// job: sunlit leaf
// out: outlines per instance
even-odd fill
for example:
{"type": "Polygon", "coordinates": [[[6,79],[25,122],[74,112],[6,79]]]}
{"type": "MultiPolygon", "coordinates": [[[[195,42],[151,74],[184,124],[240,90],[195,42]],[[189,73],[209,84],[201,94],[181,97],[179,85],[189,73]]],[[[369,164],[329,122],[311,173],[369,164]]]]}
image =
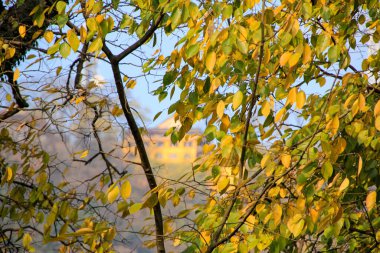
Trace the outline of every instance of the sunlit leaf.
{"type": "Polygon", "coordinates": [[[377,195],[376,191],[373,191],[369,192],[366,198],[365,205],[366,203],[366,209],[367,207],[368,211],[371,211],[376,205],[376,201],[377,195]]]}
{"type": "Polygon", "coordinates": [[[224,115],[225,103],[221,100],[220,100],[217,105],[216,111],[219,118],[222,119],[223,115],[224,115]]]}
{"type": "Polygon", "coordinates": [[[206,66],[209,71],[212,72],[216,62],[216,53],[212,51],[213,52],[208,53],[206,57],[206,66]]]}
{"type": "Polygon", "coordinates": [[[18,80],[20,76],[20,71],[17,67],[13,74],[13,80],[14,82],[18,80]]]}
{"type": "Polygon", "coordinates": [[[22,39],[23,38],[26,36],[26,27],[24,25],[20,25],[22,26],[19,26],[19,33],[22,39]]]}
{"type": "Polygon", "coordinates": [[[217,188],[219,192],[222,192],[226,190],[226,189],[229,185],[230,181],[228,177],[221,176],[223,177],[219,178],[217,185],[217,188]]]}
{"type": "Polygon", "coordinates": [[[120,191],[119,187],[117,185],[113,185],[108,189],[107,194],[107,198],[109,203],[111,204],[116,200],[119,195],[120,191]]]}
{"type": "Polygon", "coordinates": [[[132,191],[132,187],[130,182],[127,179],[121,186],[121,190],[120,194],[123,199],[126,200],[130,197],[132,191]]]}
{"type": "Polygon", "coordinates": [[[297,94],[296,99],[296,105],[298,109],[302,109],[304,105],[306,100],[306,96],[304,92],[303,91],[299,91],[297,94]]]}

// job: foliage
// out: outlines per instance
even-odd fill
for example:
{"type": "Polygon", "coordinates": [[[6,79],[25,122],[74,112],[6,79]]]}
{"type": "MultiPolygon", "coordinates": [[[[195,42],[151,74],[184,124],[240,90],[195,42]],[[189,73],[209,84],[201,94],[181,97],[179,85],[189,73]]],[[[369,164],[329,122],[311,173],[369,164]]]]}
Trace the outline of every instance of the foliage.
{"type": "Polygon", "coordinates": [[[4,89],[9,84],[12,94],[4,94],[8,102],[2,103],[5,112],[0,114],[1,182],[1,245],[11,250],[22,249],[33,251],[33,241],[39,240],[46,244],[59,243],[61,252],[73,250],[109,252],[131,232],[117,222],[146,214],[155,222],[153,227],[150,222],[138,232],[147,236],[145,245],[163,253],[171,244],[186,252],[243,252],[267,250],[271,252],[358,251],[378,251],[380,243],[380,222],[378,200],[380,181],[380,90],[379,79],[380,57],[379,51],[362,52],[380,41],[380,2],[375,0],[229,1],[145,1],[93,0],[69,2],[59,1],[36,4],[31,11],[22,9],[24,1],[3,2],[2,15],[9,17],[7,22],[17,33],[8,38],[4,29],[0,31],[2,76],[12,71],[13,78],[1,84],[4,89]],[[144,145],[144,132],[140,127],[126,94],[138,84],[138,77],[128,77],[123,67],[131,61],[143,63],[134,70],[151,78],[161,73],[160,84],[154,92],[160,101],[180,90],[179,98],[167,110],[181,125],[168,133],[174,144],[187,137],[195,122],[204,121],[208,124],[202,133],[203,155],[194,162],[192,172],[178,179],[170,179],[156,173],[144,145]],[[72,143],[68,156],[47,150],[38,140],[49,137],[52,130],[64,139],[92,136],[94,145],[82,150],[72,143]],[[115,78],[110,86],[101,91],[94,81],[86,81],[84,65],[95,58],[105,62],[115,78]],[[76,161],[83,168],[97,161],[104,162],[103,169],[95,176],[89,176],[78,185],[65,179],[64,166],[76,161]],[[127,127],[141,161],[133,163],[120,154],[122,145],[106,146],[107,134],[124,133],[127,127]],[[139,187],[126,167],[136,163],[145,176],[148,189],[143,200],[132,199],[133,191],[139,187]],[[59,60],[60,64],[50,67],[46,81],[21,83],[15,81],[43,75],[44,71],[38,64],[59,60]],[[32,17],[32,21],[17,21],[15,14],[18,7],[21,15],[32,17]],[[169,50],[171,38],[177,38],[175,46],[169,50]],[[30,64],[16,66],[21,59],[30,64]],[[31,55],[24,58],[27,50],[34,50],[31,55]],[[16,117],[24,112],[26,119],[16,117]],[[153,51],[153,56],[143,53],[153,51]]]}

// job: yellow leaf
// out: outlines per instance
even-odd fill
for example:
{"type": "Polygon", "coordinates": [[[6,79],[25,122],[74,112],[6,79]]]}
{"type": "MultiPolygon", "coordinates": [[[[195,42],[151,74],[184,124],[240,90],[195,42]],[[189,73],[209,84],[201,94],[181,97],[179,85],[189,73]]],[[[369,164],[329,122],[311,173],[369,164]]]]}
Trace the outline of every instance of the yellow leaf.
{"type": "Polygon", "coordinates": [[[359,103],[359,107],[360,111],[364,112],[363,111],[365,110],[365,102],[366,104],[365,100],[365,96],[364,98],[363,94],[359,94],[359,99],[358,97],[359,103]]]}
{"type": "Polygon", "coordinates": [[[351,112],[353,117],[358,113],[359,109],[359,101],[358,99],[356,100],[355,101],[352,106],[351,112]]]}
{"type": "Polygon", "coordinates": [[[306,199],[302,197],[299,197],[296,202],[296,207],[300,212],[302,209],[302,212],[305,208],[306,203],[306,199]]]}
{"type": "Polygon", "coordinates": [[[7,182],[11,181],[11,180],[13,176],[13,170],[9,167],[7,167],[6,173],[7,171],[6,175],[7,174],[6,180],[7,182]]]}
{"type": "Polygon", "coordinates": [[[331,130],[331,134],[334,135],[336,134],[339,128],[339,116],[337,115],[335,115],[333,119],[332,118],[326,126],[326,129],[329,130],[331,130]]]}
{"type": "Polygon", "coordinates": [[[296,237],[301,234],[302,231],[304,227],[304,221],[302,218],[301,214],[296,214],[292,217],[291,217],[287,223],[287,226],[290,232],[296,237]]]}
{"type": "Polygon", "coordinates": [[[317,210],[310,208],[312,209],[309,209],[310,216],[314,224],[315,223],[318,221],[319,214],[317,210]]]}
{"type": "Polygon", "coordinates": [[[88,53],[95,52],[101,50],[102,46],[103,46],[103,42],[101,38],[99,37],[95,39],[90,45],[88,49],[88,53]]]}
{"type": "Polygon", "coordinates": [[[176,247],[180,245],[181,241],[179,238],[175,238],[173,242],[173,246],[176,247]]]}
{"type": "Polygon", "coordinates": [[[301,55],[298,53],[294,53],[296,54],[292,54],[289,59],[288,64],[289,62],[289,67],[291,67],[295,66],[298,62],[300,58],[301,55]]]}
{"type": "Polygon", "coordinates": [[[25,233],[23,236],[22,243],[23,247],[28,248],[29,248],[32,241],[32,238],[29,233],[25,233]]]}
{"type": "Polygon", "coordinates": [[[289,59],[292,54],[289,52],[285,52],[280,58],[280,66],[285,66],[289,59]]]}
{"type": "Polygon", "coordinates": [[[224,114],[225,104],[223,101],[223,100],[220,100],[217,106],[216,111],[217,115],[221,120],[224,114]]]}
{"type": "Polygon", "coordinates": [[[75,53],[78,49],[80,44],[80,40],[78,38],[74,29],[70,29],[72,30],[68,30],[67,35],[67,40],[70,46],[73,50],[75,53]]]}
{"type": "Polygon", "coordinates": [[[359,154],[358,167],[357,176],[359,176],[361,172],[363,164],[363,162],[361,157],[359,154]]]}
{"type": "Polygon", "coordinates": [[[276,124],[279,120],[280,121],[286,110],[287,109],[284,108],[280,109],[277,113],[275,117],[275,122],[276,124]]]}
{"type": "Polygon", "coordinates": [[[336,143],[334,147],[335,151],[339,154],[341,154],[345,149],[347,145],[347,143],[345,139],[341,137],[338,137],[336,141],[336,143]]]}
{"type": "Polygon", "coordinates": [[[132,89],[135,87],[137,83],[136,80],[131,79],[127,82],[126,86],[127,88],[132,89]]]}
{"type": "Polygon", "coordinates": [[[211,72],[212,72],[216,62],[216,54],[213,50],[212,52],[209,52],[206,57],[206,68],[211,72]]]}
{"type": "Polygon", "coordinates": [[[350,79],[352,78],[352,73],[347,73],[343,76],[342,81],[342,86],[345,87],[350,79]]]}
{"type": "Polygon", "coordinates": [[[95,232],[90,228],[81,228],[79,229],[74,233],[76,236],[81,235],[89,234],[95,232]]]}
{"type": "Polygon", "coordinates": [[[78,104],[84,100],[86,98],[83,96],[79,96],[81,97],[77,97],[75,101],[76,104],[78,104]]]}
{"type": "Polygon", "coordinates": [[[246,220],[246,224],[250,230],[254,229],[254,226],[257,222],[256,218],[254,217],[256,216],[251,215],[250,214],[246,220]]]}
{"type": "Polygon", "coordinates": [[[120,191],[118,186],[116,185],[112,185],[109,189],[107,195],[108,202],[112,204],[116,199],[119,195],[120,191]]]}
{"type": "Polygon", "coordinates": [[[380,130],[380,115],[376,117],[375,122],[375,127],[379,132],[380,130]]]}
{"type": "Polygon", "coordinates": [[[8,92],[6,95],[6,99],[9,103],[10,102],[12,101],[12,97],[8,92]]]}
{"type": "Polygon", "coordinates": [[[305,64],[309,63],[311,60],[311,56],[312,52],[310,46],[307,44],[305,44],[304,47],[303,58],[302,63],[305,64]]]}
{"type": "Polygon", "coordinates": [[[46,31],[44,34],[44,36],[45,40],[49,43],[53,41],[54,37],[54,33],[51,31],[46,31]]]}
{"type": "Polygon", "coordinates": [[[298,109],[302,109],[304,105],[306,100],[306,96],[304,92],[302,91],[301,91],[297,93],[296,100],[296,105],[298,109]]]}
{"type": "Polygon", "coordinates": [[[264,204],[258,204],[256,207],[256,211],[259,215],[266,207],[266,205],[264,204]]]}
{"type": "Polygon", "coordinates": [[[84,158],[88,156],[89,150],[86,150],[83,152],[82,153],[80,157],[80,158],[84,158]]]}
{"type": "Polygon", "coordinates": [[[282,215],[282,209],[280,205],[279,204],[275,204],[273,207],[273,211],[274,225],[277,226],[280,224],[282,215]]]}
{"type": "Polygon", "coordinates": [[[130,197],[132,190],[132,189],[131,185],[129,181],[125,181],[121,186],[121,193],[120,193],[122,198],[125,200],[126,200],[130,197]]]}
{"type": "Polygon", "coordinates": [[[289,92],[287,99],[287,103],[285,104],[290,104],[292,105],[295,101],[296,103],[297,92],[297,88],[293,87],[295,88],[292,88],[289,92]]]}
{"type": "Polygon", "coordinates": [[[202,233],[201,231],[201,236],[204,242],[208,244],[209,243],[211,239],[210,232],[208,231],[203,231],[202,233]]]}
{"type": "Polygon", "coordinates": [[[6,59],[10,59],[11,58],[15,55],[16,49],[11,47],[9,48],[8,48],[7,52],[6,59]]]}
{"type": "Polygon", "coordinates": [[[26,34],[26,27],[24,25],[20,25],[22,26],[19,26],[18,31],[19,29],[19,35],[20,33],[21,38],[24,38],[26,34]]]}
{"type": "Polygon", "coordinates": [[[85,43],[87,38],[87,31],[85,27],[83,26],[81,26],[80,31],[80,41],[83,43],[85,43]]]}
{"type": "Polygon", "coordinates": [[[269,153],[268,153],[264,155],[262,159],[260,164],[262,168],[265,168],[267,164],[270,159],[270,157],[269,153]]]}
{"type": "Polygon", "coordinates": [[[228,178],[224,176],[223,176],[219,178],[217,185],[218,192],[222,192],[223,191],[228,187],[230,182],[229,178],[228,178]]]}
{"type": "Polygon", "coordinates": [[[129,207],[129,213],[132,214],[136,213],[138,211],[142,208],[143,204],[141,203],[136,203],[132,205],[129,207]]]}
{"type": "Polygon", "coordinates": [[[347,178],[345,178],[341,184],[339,188],[339,193],[340,193],[346,189],[349,185],[349,179],[347,178]]]}
{"type": "Polygon", "coordinates": [[[376,104],[374,108],[374,115],[376,118],[379,114],[380,116],[380,99],[376,104]]]}
{"type": "Polygon", "coordinates": [[[14,72],[13,76],[13,80],[14,82],[17,81],[20,76],[20,72],[18,68],[16,68],[16,70],[14,72]]]}
{"type": "Polygon", "coordinates": [[[287,154],[281,154],[281,157],[280,155],[281,163],[285,166],[283,167],[289,168],[291,163],[291,155],[287,154]]]}
{"type": "Polygon", "coordinates": [[[262,114],[266,117],[270,114],[271,108],[270,103],[268,101],[264,101],[262,104],[261,110],[262,114]]]}
{"type": "Polygon", "coordinates": [[[233,97],[233,105],[232,103],[233,110],[235,110],[242,104],[243,98],[243,94],[240,90],[238,91],[237,91],[233,97]]]}
{"type": "Polygon", "coordinates": [[[366,206],[368,210],[369,211],[370,211],[375,207],[376,203],[377,194],[376,191],[372,191],[370,192],[369,192],[366,198],[366,206]]]}
{"type": "Polygon", "coordinates": [[[347,109],[352,100],[354,99],[356,95],[354,94],[353,94],[347,98],[344,104],[344,107],[347,109]]]}

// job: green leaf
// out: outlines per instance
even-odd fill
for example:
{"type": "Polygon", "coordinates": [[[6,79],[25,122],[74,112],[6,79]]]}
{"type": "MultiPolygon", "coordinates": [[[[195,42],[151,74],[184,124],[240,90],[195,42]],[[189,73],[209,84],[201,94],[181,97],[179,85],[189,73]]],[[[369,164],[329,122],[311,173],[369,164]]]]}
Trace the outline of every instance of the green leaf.
{"type": "Polygon", "coordinates": [[[120,2],[120,0],[112,0],[113,9],[117,10],[120,2]]]}
{"type": "Polygon", "coordinates": [[[62,43],[60,46],[59,50],[61,55],[62,55],[63,58],[67,58],[70,54],[71,48],[69,45],[69,44],[66,43],[62,43]]]}
{"type": "Polygon", "coordinates": [[[65,14],[61,14],[56,16],[56,20],[58,25],[61,29],[65,26],[69,19],[67,15],[65,14]]]}
{"type": "Polygon", "coordinates": [[[172,14],[170,19],[171,21],[171,28],[174,29],[178,26],[181,21],[181,18],[182,12],[181,8],[175,8],[175,9],[172,14]]]}
{"type": "Polygon", "coordinates": [[[129,207],[129,213],[132,214],[136,213],[138,211],[142,208],[143,204],[141,203],[137,203],[133,204],[133,205],[129,207]]]}
{"type": "Polygon", "coordinates": [[[330,47],[328,51],[328,55],[329,59],[330,62],[334,63],[338,60],[339,54],[339,48],[336,44],[335,46],[330,47]]]}
{"type": "Polygon", "coordinates": [[[58,1],[56,5],[56,9],[58,13],[59,14],[63,14],[61,13],[65,12],[66,4],[67,6],[66,2],[62,1],[58,1]]]}
{"type": "Polygon", "coordinates": [[[321,170],[322,176],[323,176],[325,180],[327,180],[331,177],[333,172],[333,168],[332,164],[328,161],[326,161],[322,166],[321,170]]]}
{"type": "Polygon", "coordinates": [[[190,58],[196,55],[199,51],[199,47],[200,47],[199,43],[192,45],[186,50],[186,57],[189,58],[190,58]]]}
{"type": "Polygon", "coordinates": [[[307,1],[305,1],[302,5],[302,13],[305,19],[309,19],[312,15],[312,6],[311,2],[307,1]]]}
{"type": "Polygon", "coordinates": [[[222,11],[222,18],[223,20],[231,17],[231,16],[233,12],[233,6],[228,4],[226,5],[225,5],[222,11]]]}
{"type": "Polygon", "coordinates": [[[316,49],[318,53],[322,53],[329,45],[330,43],[330,36],[326,34],[322,34],[318,36],[317,42],[316,49]]]}

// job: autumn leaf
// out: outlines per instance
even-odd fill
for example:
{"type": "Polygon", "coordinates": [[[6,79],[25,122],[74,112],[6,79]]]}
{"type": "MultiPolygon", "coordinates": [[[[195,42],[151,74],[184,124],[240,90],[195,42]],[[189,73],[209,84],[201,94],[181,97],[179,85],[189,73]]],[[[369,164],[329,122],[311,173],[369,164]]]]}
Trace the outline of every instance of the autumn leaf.
{"type": "Polygon", "coordinates": [[[289,60],[289,58],[290,58],[292,54],[290,52],[286,52],[280,57],[280,61],[279,62],[281,66],[285,66],[289,60]]]}
{"type": "Polygon", "coordinates": [[[300,214],[296,214],[292,217],[291,217],[287,223],[287,226],[290,232],[296,237],[300,235],[304,227],[305,220],[304,222],[304,220],[300,214]]]}
{"type": "Polygon", "coordinates": [[[223,177],[219,178],[217,185],[218,192],[224,192],[229,185],[230,181],[228,177],[222,176],[223,177]]]}
{"type": "Polygon", "coordinates": [[[270,113],[271,110],[270,105],[268,101],[264,101],[262,104],[261,111],[263,115],[263,116],[267,117],[270,113]]]}
{"type": "Polygon", "coordinates": [[[237,91],[233,97],[233,103],[232,108],[235,110],[242,104],[243,98],[244,97],[242,92],[240,91],[241,90],[237,91]]]}
{"type": "Polygon", "coordinates": [[[298,109],[302,109],[304,105],[306,100],[306,96],[304,92],[303,91],[299,91],[296,96],[296,105],[298,109]]]}
{"type": "Polygon", "coordinates": [[[273,209],[273,214],[274,222],[275,226],[278,226],[281,222],[282,213],[282,209],[280,205],[278,204],[274,204],[273,209]]]}
{"type": "Polygon", "coordinates": [[[211,72],[213,71],[216,61],[216,54],[213,50],[212,52],[208,53],[206,57],[206,68],[211,72]]]}
{"type": "Polygon", "coordinates": [[[219,118],[222,119],[223,115],[224,115],[225,103],[221,100],[220,100],[217,105],[216,112],[219,118]]]}
{"type": "Polygon", "coordinates": [[[13,74],[13,80],[14,82],[18,80],[20,76],[20,71],[17,67],[13,74]]]}
{"type": "Polygon", "coordinates": [[[26,36],[26,27],[24,25],[20,25],[19,28],[19,33],[22,39],[23,38],[26,36]]]}
{"type": "Polygon", "coordinates": [[[373,191],[369,192],[366,198],[366,199],[365,203],[368,210],[369,211],[370,211],[375,207],[376,203],[377,194],[376,191],[373,191]]]}
{"type": "Polygon", "coordinates": [[[291,156],[288,154],[281,154],[280,159],[281,159],[281,163],[283,164],[285,168],[289,168],[291,163],[291,156]]]}
{"type": "Polygon", "coordinates": [[[132,187],[130,182],[126,180],[121,186],[121,190],[120,194],[123,199],[126,200],[130,197],[132,191],[132,187]]]}
{"type": "Polygon", "coordinates": [[[112,204],[116,199],[119,195],[120,191],[119,187],[117,185],[113,185],[108,189],[107,194],[107,198],[109,203],[112,204]]]}

